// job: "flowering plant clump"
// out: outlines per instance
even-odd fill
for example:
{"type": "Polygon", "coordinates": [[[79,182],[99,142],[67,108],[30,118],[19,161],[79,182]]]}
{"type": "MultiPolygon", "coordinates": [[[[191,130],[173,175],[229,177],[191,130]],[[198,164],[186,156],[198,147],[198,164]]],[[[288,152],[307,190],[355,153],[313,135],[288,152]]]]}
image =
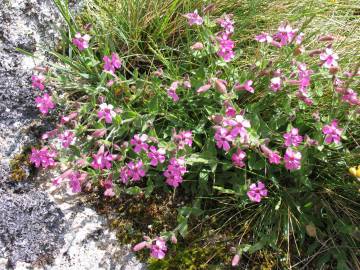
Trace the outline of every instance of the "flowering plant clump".
{"type": "MultiPolygon", "coordinates": [[[[253,44],[258,47],[260,55],[256,56],[248,69],[235,65],[242,52],[237,49],[236,23],[230,13],[214,19],[195,10],[182,16],[193,36],[186,49],[193,65],[184,60],[184,68],[176,69],[164,62],[147,73],[141,74],[127,62],[127,56],[114,48],[104,52],[90,42],[97,36],[91,32],[82,35],[74,31],[70,44],[76,56],[71,60],[85,65],[82,69],[68,67],[72,72],[64,73],[65,68],[51,71],[45,76],[53,83],[66,79],[68,84],[79,83],[75,92],[66,92],[64,96],[53,98],[47,93],[35,99],[40,112],[46,114],[58,104],[64,112],[55,130],[44,133],[45,147],[32,150],[31,161],[37,167],[51,167],[61,164],[64,171],[52,182],[57,185],[67,183],[73,192],[96,189],[109,197],[120,197],[123,193],[149,196],[158,190],[174,192],[174,196],[188,196],[194,203],[178,213],[179,225],[170,232],[163,232],[136,245],[133,250],[149,249],[152,258],[163,259],[169,248],[167,241],[175,244],[175,234],[185,236],[189,218],[202,212],[200,198],[216,196],[233,197],[237,208],[250,215],[271,209],[274,219],[257,223],[251,219],[251,239],[246,246],[240,241],[232,265],[238,265],[242,253],[260,246],[273,246],[283,241],[281,235],[272,231],[275,222],[295,219],[297,227],[287,237],[304,236],[303,229],[316,214],[310,210],[322,187],[328,185],[328,171],[319,166],[336,153],[345,153],[351,151],[346,135],[359,118],[359,98],[351,86],[356,86],[359,78],[358,65],[348,74],[341,69],[341,58],[331,40],[314,42],[303,33],[286,22],[282,23],[275,34],[261,33],[253,37],[253,44]],[[321,109],[325,91],[331,98],[331,102],[338,110],[321,109]]],[[[44,90],[48,80],[40,73],[32,79],[34,88],[44,90]]]]}

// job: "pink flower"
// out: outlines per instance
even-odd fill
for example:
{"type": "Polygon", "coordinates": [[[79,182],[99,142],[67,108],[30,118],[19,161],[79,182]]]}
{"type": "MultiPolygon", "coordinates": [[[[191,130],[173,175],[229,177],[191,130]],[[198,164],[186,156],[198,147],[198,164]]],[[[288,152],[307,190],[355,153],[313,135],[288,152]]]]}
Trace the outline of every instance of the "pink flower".
{"type": "Polygon", "coordinates": [[[69,122],[70,121],[74,119],[78,116],[78,113],[77,112],[74,112],[70,113],[70,114],[66,116],[62,116],[60,120],[60,122],[62,125],[69,122]]]}
{"type": "Polygon", "coordinates": [[[115,194],[113,190],[113,185],[112,178],[110,177],[104,181],[101,181],[101,185],[105,190],[104,192],[104,196],[112,197],[116,195],[115,194]]]}
{"type": "Polygon", "coordinates": [[[96,138],[100,138],[104,136],[105,136],[105,135],[107,131],[105,128],[103,129],[98,129],[94,131],[91,135],[91,137],[96,138]]]}
{"type": "Polygon", "coordinates": [[[39,76],[35,75],[34,75],[31,77],[32,81],[32,87],[37,88],[41,90],[44,90],[45,86],[44,87],[45,77],[41,74],[37,75],[39,76]]]}
{"type": "Polygon", "coordinates": [[[185,161],[186,160],[182,157],[178,158],[171,158],[168,166],[164,173],[164,175],[166,178],[166,183],[171,186],[175,188],[179,186],[179,185],[183,180],[183,176],[186,172],[185,161]]]}
{"type": "Polygon", "coordinates": [[[270,164],[280,164],[281,160],[281,156],[278,153],[278,152],[270,150],[266,145],[260,145],[260,147],[265,156],[268,158],[270,164]]]}
{"type": "Polygon", "coordinates": [[[261,43],[267,42],[265,43],[271,43],[273,40],[273,38],[267,33],[264,32],[262,33],[261,34],[256,36],[255,39],[257,41],[261,43]]]}
{"type": "Polygon", "coordinates": [[[192,50],[198,51],[196,50],[202,50],[204,47],[203,43],[199,42],[197,42],[190,47],[192,50]]]}
{"type": "Polygon", "coordinates": [[[226,14],[223,16],[224,17],[217,20],[217,21],[224,30],[226,34],[230,35],[231,34],[234,32],[234,22],[231,18],[231,15],[226,14]]]}
{"type": "Polygon", "coordinates": [[[278,29],[278,31],[274,36],[273,38],[278,42],[279,42],[280,46],[284,46],[287,45],[292,42],[295,37],[298,30],[299,29],[294,29],[288,24],[281,24],[278,29]]]}
{"type": "Polygon", "coordinates": [[[139,135],[141,134],[136,134],[130,142],[134,147],[134,152],[136,153],[140,153],[143,149],[146,153],[147,152],[149,145],[146,143],[148,139],[148,136],[145,134],[139,135]]]}
{"type": "Polygon", "coordinates": [[[342,129],[338,128],[338,122],[335,118],[331,123],[330,125],[325,125],[322,130],[323,134],[325,134],[325,142],[329,144],[333,142],[337,144],[340,143],[340,138],[342,131],[342,129]]]}
{"type": "Polygon", "coordinates": [[[338,65],[337,61],[339,58],[337,54],[333,52],[331,48],[326,48],[324,52],[320,54],[320,60],[322,60],[323,65],[325,68],[329,68],[338,67],[338,65]]]}
{"type": "Polygon", "coordinates": [[[32,152],[30,158],[30,162],[36,165],[34,166],[38,168],[41,167],[46,168],[54,166],[55,164],[54,158],[58,155],[57,154],[54,150],[50,150],[46,147],[44,147],[39,150],[34,148],[32,148],[32,152]]]}
{"type": "Polygon", "coordinates": [[[167,90],[167,92],[168,96],[172,98],[174,102],[175,102],[179,101],[179,97],[176,92],[176,91],[178,87],[178,83],[179,83],[178,81],[174,81],[171,85],[167,90]]]}
{"type": "Polygon", "coordinates": [[[195,24],[196,25],[202,25],[203,23],[203,18],[198,15],[198,11],[196,10],[192,13],[188,13],[184,15],[188,20],[188,24],[191,26],[195,24]]]}
{"type": "Polygon", "coordinates": [[[229,132],[226,128],[221,127],[216,130],[214,137],[214,138],[216,142],[216,146],[221,149],[222,147],[225,151],[229,151],[231,146],[230,147],[230,142],[231,142],[235,139],[229,132]]]}
{"type": "Polygon", "coordinates": [[[154,146],[150,146],[149,150],[151,150],[148,153],[148,157],[151,159],[150,164],[155,167],[159,164],[157,163],[164,163],[165,159],[165,153],[166,153],[165,149],[159,148],[161,149],[156,149],[156,147],[154,146]]]}
{"type": "Polygon", "coordinates": [[[80,172],[72,172],[69,176],[69,185],[73,193],[77,193],[81,192],[81,185],[82,181],[84,181],[87,175],[86,173],[81,174],[80,172]]]}
{"type": "Polygon", "coordinates": [[[236,109],[232,106],[229,105],[227,106],[226,107],[225,115],[228,117],[235,117],[236,115],[236,109]]]}
{"type": "Polygon", "coordinates": [[[235,119],[231,119],[227,120],[224,121],[224,125],[233,127],[232,128],[231,133],[230,133],[232,137],[236,138],[239,134],[242,142],[242,143],[246,143],[248,140],[248,134],[247,129],[251,127],[250,122],[247,120],[241,115],[236,115],[235,119]]]}
{"type": "Polygon", "coordinates": [[[71,169],[66,170],[64,173],[63,173],[57,177],[51,180],[51,181],[54,186],[58,186],[61,182],[62,181],[70,176],[73,172],[71,169]]]}
{"type": "Polygon", "coordinates": [[[111,154],[107,151],[105,153],[104,148],[104,146],[101,146],[97,154],[93,154],[93,160],[91,164],[91,166],[95,169],[99,169],[101,170],[105,168],[109,170],[112,166],[111,162],[114,160],[115,160],[116,156],[111,154]]]}
{"type": "Polygon", "coordinates": [[[275,77],[271,79],[271,82],[270,87],[272,91],[276,92],[280,90],[281,88],[282,81],[280,77],[275,77]]]}
{"type": "Polygon", "coordinates": [[[88,43],[91,37],[87,34],[81,36],[80,32],[79,34],[78,32],[72,40],[72,43],[80,50],[78,51],[83,51],[85,49],[89,47],[89,45],[88,43]]]}
{"type": "Polygon", "coordinates": [[[188,130],[189,131],[183,131],[178,134],[175,135],[174,138],[175,143],[178,145],[178,149],[184,149],[186,144],[187,145],[190,147],[192,146],[192,131],[188,130]]]}
{"type": "Polygon", "coordinates": [[[68,148],[71,144],[73,141],[75,137],[75,134],[73,132],[66,130],[68,131],[66,131],[62,134],[59,135],[59,138],[61,142],[63,148],[68,148]]]}
{"type": "Polygon", "coordinates": [[[109,72],[111,73],[115,73],[116,69],[118,69],[121,67],[122,63],[118,55],[119,54],[113,53],[112,52],[111,56],[105,56],[103,57],[104,65],[104,70],[109,72]]]}
{"type": "Polygon", "coordinates": [[[284,158],[285,164],[286,169],[291,170],[299,170],[301,167],[301,158],[302,156],[300,152],[292,150],[291,148],[287,148],[285,154],[284,158]]]}
{"type": "Polygon", "coordinates": [[[132,161],[127,164],[129,171],[128,170],[129,175],[133,182],[134,181],[138,181],[143,177],[146,175],[145,171],[143,167],[143,163],[140,159],[139,161],[133,162],[132,161]]]}
{"type": "Polygon", "coordinates": [[[300,33],[296,36],[296,40],[295,41],[297,45],[301,45],[303,41],[305,34],[304,33],[300,33]]]}
{"type": "Polygon", "coordinates": [[[357,94],[354,90],[350,89],[346,89],[343,94],[342,99],[344,101],[350,104],[351,105],[360,105],[360,100],[357,95],[357,94]]]}
{"type": "Polygon", "coordinates": [[[100,109],[98,112],[98,117],[100,120],[105,119],[105,122],[109,124],[112,123],[112,119],[116,116],[116,112],[112,109],[114,109],[113,105],[104,103],[103,103],[99,105],[100,109]]]}
{"type": "Polygon", "coordinates": [[[257,202],[257,203],[261,202],[262,198],[267,196],[268,195],[268,191],[265,186],[261,181],[258,181],[257,184],[254,183],[250,185],[249,190],[247,193],[247,195],[252,202],[257,202]]]}
{"type": "Polygon", "coordinates": [[[55,108],[55,105],[52,100],[52,97],[45,93],[43,97],[36,97],[35,99],[36,105],[39,109],[42,114],[46,115],[49,111],[50,110],[55,108]]]}
{"type": "Polygon", "coordinates": [[[291,146],[295,146],[295,147],[299,145],[303,141],[303,137],[300,135],[299,134],[299,130],[296,128],[292,128],[289,133],[285,133],[283,136],[283,137],[285,140],[284,145],[287,147],[291,146]]]}
{"type": "Polygon", "coordinates": [[[246,81],[242,84],[237,83],[234,85],[234,89],[239,91],[244,90],[250,92],[250,93],[254,93],[254,88],[252,86],[253,82],[252,80],[248,80],[246,81]]]}
{"type": "Polygon", "coordinates": [[[46,132],[42,135],[41,139],[44,140],[54,138],[59,132],[59,131],[56,127],[56,129],[46,132]]]}
{"type": "Polygon", "coordinates": [[[158,259],[162,259],[164,258],[166,254],[167,248],[165,240],[161,237],[157,237],[153,243],[150,248],[150,253],[151,257],[158,259]]]}
{"type": "Polygon", "coordinates": [[[131,178],[131,174],[129,168],[126,166],[125,166],[121,168],[120,173],[120,179],[122,183],[127,184],[130,178],[131,178]]]}
{"type": "Polygon", "coordinates": [[[239,167],[244,167],[245,165],[244,160],[246,156],[246,153],[240,149],[238,149],[232,156],[232,158],[231,158],[234,165],[234,166],[239,167]]]}
{"type": "Polygon", "coordinates": [[[222,34],[217,37],[217,40],[219,45],[219,49],[217,52],[218,56],[222,57],[226,63],[230,61],[235,57],[235,53],[233,51],[235,44],[226,34],[222,34]]]}

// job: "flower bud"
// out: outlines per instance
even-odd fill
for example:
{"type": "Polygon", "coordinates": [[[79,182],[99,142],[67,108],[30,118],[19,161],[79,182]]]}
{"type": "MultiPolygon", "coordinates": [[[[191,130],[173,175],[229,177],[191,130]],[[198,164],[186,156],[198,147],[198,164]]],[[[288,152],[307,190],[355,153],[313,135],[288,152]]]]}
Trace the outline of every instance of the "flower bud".
{"type": "Polygon", "coordinates": [[[197,89],[199,90],[195,91],[198,93],[203,93],[207,91],[211,88],[211,84],[206,84],[204,85],[197,89]]]}
{"type": "Polygon", "coordinates": [[[148,243],[149,242],[143,241],[139,243],[134,246],[133,251],[136,252],[143,249],[147,247],[148,243]]]}
{"type": "Polygon", "coordinates": [[[329,35],[322,35],[324,36],[320,36],[318,39],[318,41],[324,42],[325,41],[334,41],[335,38],[333,36],[329,35]]]}
{"type": "Polygon", "coordinates": [[[233,257],[232,262],[232,266],[235,267],[233,266],[238,266],[238,265],[240,261],[240,256],[241,255],[237,254],[233,257]]]}
{"type": "Polygon", "coordinates": [[[177,244],[177,239],[175,235],[174,234],[170,237],[172,238],[170,239],[173,244],[177,244]]]}
{"type": "Polygon", "coordinates": [[[107,130],[105,129],[98,129],[94,131],[91,135],[92,137],[96,138],[100,138],[102,137],[106,134],[107,130]]]}
{"type": "Polygon", "coordinates": [[[226,81],[218,79],[216,79],[215,82],[215,88],[219,93],[224,94],[227,92],[226,85],[225,86],[226,82],[226,81]]]}
{"type": "Polygon", "coordinates": [[[201,42],[197,42],[190,47],[192,50],[198,51],[196,50],[201,50],[205,47],[204,46],[201,42]]]}

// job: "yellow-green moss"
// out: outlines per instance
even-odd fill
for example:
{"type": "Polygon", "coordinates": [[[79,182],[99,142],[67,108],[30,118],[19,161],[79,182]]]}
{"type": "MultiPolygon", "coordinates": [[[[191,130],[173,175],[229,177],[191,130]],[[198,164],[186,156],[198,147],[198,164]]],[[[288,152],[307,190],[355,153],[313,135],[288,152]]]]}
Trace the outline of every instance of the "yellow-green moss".
{"type": "Polygon", "coordinates": [[[10,179],[16,181],[21,181],[25,180],[28,176],[28,169],[30,165],[28,157],[28,155],[26,152],[22,152],[22,153],[15,155],[13,159],[10,162],[10,179]]]}

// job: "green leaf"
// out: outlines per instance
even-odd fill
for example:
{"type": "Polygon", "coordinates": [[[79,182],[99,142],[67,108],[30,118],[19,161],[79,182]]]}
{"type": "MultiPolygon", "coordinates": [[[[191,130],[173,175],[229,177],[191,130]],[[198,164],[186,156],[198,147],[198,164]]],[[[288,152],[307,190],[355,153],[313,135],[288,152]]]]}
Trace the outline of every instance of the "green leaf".
{"type": "Polygon", "coordinates": [[[136,186],[132,187],[130,187],[126,189],[126,193],[130,195],[137,195],[141,193],[142,193],[142,189],[140,187],[136,186]]]}

